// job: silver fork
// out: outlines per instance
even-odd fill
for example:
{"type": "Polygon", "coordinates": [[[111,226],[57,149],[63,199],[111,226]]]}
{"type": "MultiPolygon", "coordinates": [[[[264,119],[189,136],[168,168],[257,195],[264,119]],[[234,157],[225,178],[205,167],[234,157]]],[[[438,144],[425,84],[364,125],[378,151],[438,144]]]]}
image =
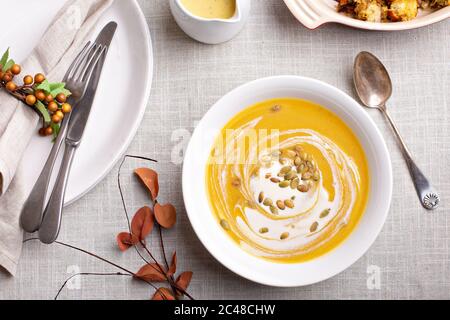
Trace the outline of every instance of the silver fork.
{"type": "MultiPolygon", "coordinates": [[[[42,221],[48,187],[50,182],[51,174],[61,146],[67,132],[67,126],[71,114],[67,114],[61,125],[60,131],[55,141],[51,151],[42,171],[29,196],[22,210],[20,221],[24,230],[30,233],[37,231],[42,221]]],[[[103,47],[95,43],[88,42],[83,49],[77,56],[70,66],[63,80],[66,84],[66,88],[72,92],[67,101],[75,108],[84,95],[93,71],[101,55],[103,47]]]]}

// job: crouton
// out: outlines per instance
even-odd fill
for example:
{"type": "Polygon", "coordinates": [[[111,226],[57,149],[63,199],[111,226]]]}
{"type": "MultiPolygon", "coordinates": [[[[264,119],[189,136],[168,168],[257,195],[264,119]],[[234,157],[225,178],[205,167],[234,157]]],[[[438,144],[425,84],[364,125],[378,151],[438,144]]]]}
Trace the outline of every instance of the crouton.
{"type": "Polygon", "coordinates": [[[417,16],[418,10],[418,4],[417,0],[391,0],[387,14],[390,21],[396,22],[399,21],[408,21],[413,19],[417,16]]]}
{"type": "Polygon", "coordinates": [[[372,22],[381,22],[382,16],[382,6],[381,1],[377,0],[356,0],[355,13],[357,19],[372,22]]]}

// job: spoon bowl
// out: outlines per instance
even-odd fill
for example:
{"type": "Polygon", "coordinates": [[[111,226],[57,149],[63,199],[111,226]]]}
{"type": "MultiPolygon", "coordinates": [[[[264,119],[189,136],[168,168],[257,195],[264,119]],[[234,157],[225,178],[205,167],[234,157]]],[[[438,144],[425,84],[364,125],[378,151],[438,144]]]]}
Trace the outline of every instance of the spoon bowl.
{"type": "Polygon", "coordinates": [[[371,53],[363,51],[356,56],[354,67],[354,82],[357,93],[360,99],[366,107],[375,108],[384,108],[387,101],[392,96],[392,83],[387,70],[378,58],[371,53]]]}

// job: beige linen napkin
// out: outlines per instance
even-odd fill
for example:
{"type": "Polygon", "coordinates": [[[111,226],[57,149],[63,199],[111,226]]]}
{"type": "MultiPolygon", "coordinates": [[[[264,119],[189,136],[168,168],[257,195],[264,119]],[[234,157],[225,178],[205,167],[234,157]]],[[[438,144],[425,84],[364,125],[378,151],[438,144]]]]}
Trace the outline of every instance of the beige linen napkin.
{"type": "MultiPolygon", "coordinates": [[[[23,234],[19,224],[20,211],[30,190],[25,185],[26,177],[20,163],[23,154],[32,136],[36,133],[36,129],[39,118],[31,109],[10,96],[2,90],[0,94],[0,265],[14,276],[22,247],[23,234]]],[[[53,82],[61,81],[66,71],[78,52],[82,49],[92,28],[106,9],[112,4],[113,0],[70,0],[60,11],[42,38],[39,44],[22,64],[22,75],[43,72],[53,82]]]]}

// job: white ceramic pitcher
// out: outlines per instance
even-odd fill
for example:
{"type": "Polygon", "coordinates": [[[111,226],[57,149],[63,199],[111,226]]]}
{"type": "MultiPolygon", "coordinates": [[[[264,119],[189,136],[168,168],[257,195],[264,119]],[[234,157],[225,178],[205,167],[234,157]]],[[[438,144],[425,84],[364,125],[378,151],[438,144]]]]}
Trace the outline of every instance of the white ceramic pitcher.
{"type": "Polygon", "coordinates": [[[228,41],[237,35],[243,28],[248,18],[250,11],[250,0],[236,0],[236,10],[234,16],[228,19],[210,19],[197,16],[188,11],[184,6],[180,0],[170,0],[170,7],[173,15],[177,23],[184,32],[192,38],[200,42],[211,44],[216,44],[228,41]]]}

